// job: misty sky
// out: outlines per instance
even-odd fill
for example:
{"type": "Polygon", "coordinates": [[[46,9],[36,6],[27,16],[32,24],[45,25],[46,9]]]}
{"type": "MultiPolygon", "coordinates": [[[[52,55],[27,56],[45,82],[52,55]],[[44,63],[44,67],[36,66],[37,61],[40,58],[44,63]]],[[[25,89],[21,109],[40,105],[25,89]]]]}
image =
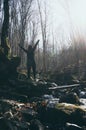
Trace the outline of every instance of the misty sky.
{"type": "MultiPolygon", "coordinates": [[[[65,39],[69,38],[70,34],[70,33],[74,32],[73,33],[77,34],[78,32],[85,36],[86,34],[86,0],[43,0],[44,1],[40,0],[42,2],[46,1],[47,11],[48,23],[48,27],[52,33],[53,30],[53,32],[56,36],[54,37],[57,37],[57,40],[62,38],[65,39]]],[[[42,7],[43,9],[43,4],[42,7]]]]}
{"type": "Polygon", "coordinates": [[[50,7],[50,11],[49,11],[52,17],[52,22],[55,27],[57,26],[61,26],[59,25],[66,27],[66,26],[68,27],[70,26],[71,28],[71,24],[77,28],[81,30],[82,30],[86,29],[86,0],[49,0],[48,3],[50,7]]]}
{"type": "MultiPolygon", "coordinates": [[[[48,25],[48,27],[51,31],[53,30],[54,35],[55,33],[55,37],[57,37],[57,41],[62,40],[69,39],[70,35],[74,33],[74,35],[82,35],[82,37],[85,37],[86,31],[86,0],[44,0],[40,2],[44,2],[45,1],[47,8],[48,25]]],[[[43,9],[43,4],[42,7],[43,9]]]]}

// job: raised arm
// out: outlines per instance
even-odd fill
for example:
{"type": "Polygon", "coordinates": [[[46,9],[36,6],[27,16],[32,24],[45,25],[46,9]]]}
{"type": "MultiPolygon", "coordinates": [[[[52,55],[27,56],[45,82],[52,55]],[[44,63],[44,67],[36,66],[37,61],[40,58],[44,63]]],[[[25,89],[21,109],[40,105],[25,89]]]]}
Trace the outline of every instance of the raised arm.
{"type": "Polygon", "coordinates": [[[23,51],[27,53],[27,50],[24,48],[19,44],[19,46],[23,51]]]}
{"type": "Polygon", "coordinates": [[[39,42],[39,39],[35,44],[33,48],[33,50],[35,50],[39,42]]]}

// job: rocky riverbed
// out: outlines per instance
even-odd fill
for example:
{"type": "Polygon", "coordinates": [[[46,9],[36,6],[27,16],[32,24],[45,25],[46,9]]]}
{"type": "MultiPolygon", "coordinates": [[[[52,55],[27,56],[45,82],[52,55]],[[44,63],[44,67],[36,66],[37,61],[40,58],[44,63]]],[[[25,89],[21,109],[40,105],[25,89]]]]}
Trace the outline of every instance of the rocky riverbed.
{"type": "Polygon", "coordinates": [[[69,85],[63,86],[58,86],[57,84],[43,81],[40,80],[35,82],[26,80],[22,81],[18,80],[10,80],[5,83],[1,83],[0,86],[0,130],[81,130],[86,130],[86,90],[85,86],[79,85],[75,85],[77,84],[70,86],[69,85]]]}

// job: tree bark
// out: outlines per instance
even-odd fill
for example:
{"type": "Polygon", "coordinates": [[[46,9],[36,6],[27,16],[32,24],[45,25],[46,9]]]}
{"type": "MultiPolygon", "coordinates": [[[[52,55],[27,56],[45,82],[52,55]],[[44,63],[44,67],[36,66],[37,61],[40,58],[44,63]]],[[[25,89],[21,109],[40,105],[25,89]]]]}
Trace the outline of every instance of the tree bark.
{"type": "Polygon", "coordinates": [[[9,22],[9,0],[4,0],[4,5],[3,3],[4,7],[3,6],[4,10],[4,19],[2,27],[1,38],[1,45],[4,49],[5,56],[6,55],[8,55],[8,47],[6,41],[6,39],[8,36],[9,22]]]}

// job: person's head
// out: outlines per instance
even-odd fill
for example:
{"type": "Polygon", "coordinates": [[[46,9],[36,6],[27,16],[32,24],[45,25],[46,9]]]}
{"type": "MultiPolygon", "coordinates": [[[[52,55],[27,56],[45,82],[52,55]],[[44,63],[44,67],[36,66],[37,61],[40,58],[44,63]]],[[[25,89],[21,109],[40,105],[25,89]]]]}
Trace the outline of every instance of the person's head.
{"type": "Polygon", "coordinates": [[[28,45],[28,50],[32,50],[32,45],[28,45]]]}

